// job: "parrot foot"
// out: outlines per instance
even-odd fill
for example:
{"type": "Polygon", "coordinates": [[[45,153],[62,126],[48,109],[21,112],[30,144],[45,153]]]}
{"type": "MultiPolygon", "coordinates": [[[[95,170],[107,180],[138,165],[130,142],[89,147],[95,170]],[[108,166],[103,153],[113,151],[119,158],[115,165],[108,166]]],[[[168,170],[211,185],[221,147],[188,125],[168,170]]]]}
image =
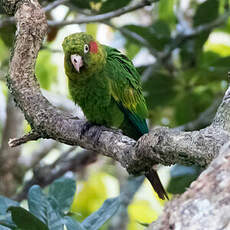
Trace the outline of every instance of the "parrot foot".
{"type": "Polygon", "coordinates": [[[95,124],[91,122],[87,121],[86,121],[81,130],[80,135],[80,140],[84,134],[85,136],[86,131],[87,133],[91,127],[95,126],[95,124]]]}
{"type": "Polygon", "coordinates": [[[94,123],[90,122],[87,121],[84,125],[81,131],[80,136],[80,140],[91,128],[95,127],[94,128],[90,134],[90,135],[93,139],[94,140],[94,144],[93,144],[94,146],[98,145],[100,136],[101,136],[102,130],[103,129],[99,129],[97,128],[101,126],[94,123]]]}

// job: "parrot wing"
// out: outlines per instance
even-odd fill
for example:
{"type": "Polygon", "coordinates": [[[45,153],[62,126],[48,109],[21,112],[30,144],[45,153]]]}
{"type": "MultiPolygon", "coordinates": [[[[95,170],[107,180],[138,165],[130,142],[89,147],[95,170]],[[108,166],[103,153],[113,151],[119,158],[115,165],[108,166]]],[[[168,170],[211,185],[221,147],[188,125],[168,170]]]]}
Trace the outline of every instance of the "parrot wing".
{"type": "Polygon", "coordinates": [[[142,89],[140,83],[140,76],[133,64],[126,56],[122,54],[117,50],[113,48],[105,46],[107,54],[107,60],[105,70],[109,80],[111,91],[112,96],[115,100],[120,108],[126,116],[140,133],[143,134],[148,132],[148,127],[145,119],[146,119],[148,115],[148,111],[143,94],[142,93],[142,89]]]}
{"type": "MultiPolygon", "coordinates": [[[[126,116],[131,122],[134,126],[142,135],[148,132],[148,128],[146,123],[146,119],[148,115],[148,112],[145,101],[142,91],[140,83],[140,76],[130,60],[124,55],[117,50],[106,46],[105,47],[107,54],[107,59],[105,71],[107,76],[108,76],[111,88],[111,93],[120,108],[126,116]]],[[[145,175],[148,179],[160,198],[163,199],[168,198],[167,194],[162,185],[159,177],[157,173],[154,169],[150,169],[145,175]]]]}

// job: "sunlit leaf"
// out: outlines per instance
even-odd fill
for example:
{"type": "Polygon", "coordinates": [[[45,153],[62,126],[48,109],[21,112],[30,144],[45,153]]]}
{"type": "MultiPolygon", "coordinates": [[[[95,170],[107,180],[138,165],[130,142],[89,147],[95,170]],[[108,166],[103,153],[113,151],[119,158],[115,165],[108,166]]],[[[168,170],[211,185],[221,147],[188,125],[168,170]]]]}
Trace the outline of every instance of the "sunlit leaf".
{"type": "Polygon", "coordinates": [[[80,213],[75,217],[80,221],[81,221],[91,214],[91,213],[96,211],[101,206],[103,202],[106,198],[108,196],[106,187],[104,178],[105,179],[107,175],[104,173],[98,172],[100,173],[95,173],[91,176],[88,179],[83,185],[79,192],[75,195],[73,203],[71,208],[71,212],[76,213],[80,213]]]}
{"type": "Polygon", "coordinates": [[[137,54],[140,50],[140,46],[134,43],[129,41],[130,40],[127,40],[125,45],[126,53],[126,54],[129,58],[130,59],[132,60],[137,54]]]}
{"type": "Polygon", "coordinates": [[[159,19],[166,21],[168,24],[173,25],[176,23],[176,17],[174,13],[175,0],[160,0],[158,4],[158,9],[159,19]]]}
{"type": "Polygon", "coordinates": [[[45,89],[49,89],[52,83],[55,83],[57,79],[57,67],[51,60],[51,53],[45,50],[41,50],[43,51],[40,51],[37,59],[35,71],[37,77],[41,87],[45,89]]]}
{"type": "Polygon", "coordinates": [[[138,201],[134,201],[128,208],[128,212],[129,216],[132,221],[134,220],[138,222],[146,223],[150,223],[158,218],[158,213],[153,209],[148,201],[144,200],[136,200],[138,201]]]}
{"type": "MultiPolygon", "coordinates": [[[[194,28],[195,27],[200,26],[200,25],[208,23],[216,19],[218,15],[219,1],[217,0],[206,0],[205,2],[201,3],[198,7],[193,19],[194,28]],[[208,15],[207,13],[208,11],[208,15]]],[[[206,31],[206,32],[201,33],[196,37],[195,42],[195,49],[197,54],[199,54],[201,51],[203,46],[207,39],[209,35],[210,31],[206,31]]]]}

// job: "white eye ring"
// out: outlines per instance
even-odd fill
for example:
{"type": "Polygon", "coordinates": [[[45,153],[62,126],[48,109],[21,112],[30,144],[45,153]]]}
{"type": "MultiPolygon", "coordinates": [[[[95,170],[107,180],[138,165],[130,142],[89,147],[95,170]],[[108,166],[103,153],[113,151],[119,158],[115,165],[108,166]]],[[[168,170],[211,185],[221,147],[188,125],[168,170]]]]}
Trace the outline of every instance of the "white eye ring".
{"type": "Polygon", "coordinates": [[[89,47],[86,43],[84,46],[84,53],[88,53],[89,51],[89,47]]]}

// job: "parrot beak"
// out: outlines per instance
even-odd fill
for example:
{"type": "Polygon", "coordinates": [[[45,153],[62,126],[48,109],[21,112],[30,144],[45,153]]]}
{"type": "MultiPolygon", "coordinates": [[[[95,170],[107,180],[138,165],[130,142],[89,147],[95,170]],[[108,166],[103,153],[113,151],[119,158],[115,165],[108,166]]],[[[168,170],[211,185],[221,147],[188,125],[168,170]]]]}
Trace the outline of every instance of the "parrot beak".
{"type": "Polygon", "coordinates": [[[71,61],[74,67],[78,73],[80,73],[80,69],[83,65],[83,61],[81,56],[76,54],[72,54],[74,55],[71,55],[71,61]]]}

